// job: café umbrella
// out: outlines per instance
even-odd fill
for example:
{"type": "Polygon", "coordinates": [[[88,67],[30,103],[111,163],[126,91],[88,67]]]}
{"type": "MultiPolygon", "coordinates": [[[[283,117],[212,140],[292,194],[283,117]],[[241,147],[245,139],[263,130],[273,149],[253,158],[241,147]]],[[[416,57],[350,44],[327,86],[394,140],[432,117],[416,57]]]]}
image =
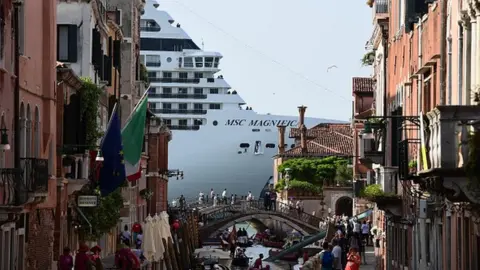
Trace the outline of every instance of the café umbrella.
{"type": "Polygon", "coordinates": [[[153,260],[156,252],[156,247],[154,241],[154,226],[153,222],[154,222],[153,218],[149,215],[145,220],[144,229],[144,234],[142,243],[142,247],[143,253],[147,260],[153,260]]]}
{"type": "Polygon", "coordinates": [[[163,211],[160,215],[161,219],[162,229],[162,237],[168,241],[168,238],[172,238],[169,222],[169,216],[166,211],[163,211]]]}
{"type": "Polygon", "coordinates": [[[162,240],[162,227],[163,225],[161,221],[161,217],[156,214],[154,217],[154,236],[153,240],[156,248],[155,259],[158,260],[163,260],[164,254],[164,252],[167,247],[164,247],[162,240]]]}

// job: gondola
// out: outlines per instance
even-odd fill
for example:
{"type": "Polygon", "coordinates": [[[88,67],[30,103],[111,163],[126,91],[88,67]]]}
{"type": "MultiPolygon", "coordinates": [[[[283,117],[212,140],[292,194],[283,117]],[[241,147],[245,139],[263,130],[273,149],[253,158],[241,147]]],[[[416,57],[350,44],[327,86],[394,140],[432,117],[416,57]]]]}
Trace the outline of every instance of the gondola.
{"type": "Polygon", "coordinates": [[[244,267],[248,267],[250,262],[250,258],[246,257],[234,257],[232,261],[232,266],[244,267]]]}
{"type": "Polygon", "coordinates": [[[283,247],[285,243],[281,241],[274,241],[264,240],[262,244],[264,247],[279,248],[283,248],[283,247]]]}
{"type": "MultiPolygon", "coordinates": [[[[293,252],[291,253],[290,253],[281,257],[281,260],[290,261],[297,261],[299,256],[298,256],[297,252],[293,252]]],[[[281,252],[283,251],[279,250],[272,250],[272,248],[269,252],[269,256],[272,257],[276,255],[281,252]]]]}

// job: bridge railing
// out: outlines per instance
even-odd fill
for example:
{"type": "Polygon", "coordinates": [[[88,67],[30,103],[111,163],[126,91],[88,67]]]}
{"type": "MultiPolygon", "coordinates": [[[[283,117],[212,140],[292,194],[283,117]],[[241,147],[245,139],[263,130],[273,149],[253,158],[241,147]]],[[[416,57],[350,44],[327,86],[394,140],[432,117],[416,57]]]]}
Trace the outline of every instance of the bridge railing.
{"type": "Polygon", "coordinates": [[[275,204],[267,204],[262,200],[255,200],[251,201],[243,200],[233,204],[225,205],[223,207],[208,209],[204,210],[201,218],[204,224],[208,225],[236,215],[240,216],[249,213],[255,214],[256,213],[271,212],[277,214],[279,214],[285,218],[292,220],[299,221],[314,227],[318,228],[323,219],[304,212],[300,209],[296,209],[286,204],[277,201],[275,204]]]}

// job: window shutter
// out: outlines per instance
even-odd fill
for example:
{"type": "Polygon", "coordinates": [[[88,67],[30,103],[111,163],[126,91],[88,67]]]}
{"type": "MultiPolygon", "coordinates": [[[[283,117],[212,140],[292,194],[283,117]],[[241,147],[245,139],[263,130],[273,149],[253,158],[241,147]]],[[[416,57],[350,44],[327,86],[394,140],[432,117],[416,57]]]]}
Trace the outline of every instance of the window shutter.
{"type": "Polygon", "coordinates": [[[405,26],[405,32],[408,33],[412,31],[414,26],[415,21],[416,23],[415,5],[416,7],[415,0],[406,0],[405,3],[405,16],[404,20],[405,26]]]}
{"type": "MultiPolygon", "coordinates": [[[[60,29],[61,25],[57,25],[57,55],[56,59],[61,62],[60,57],[60,33],[60,29]]],[[[2,35],[2,40],[0,40],[0,46],[3,46],[3,29],[0,29],[0,35],[2,35]]],[[[0,24],[4,23],[2,22],[0,22],[0,24]]],[[[0,25],[0,27],[4,27],[1,25],[0,25]]],[[[4,15],[2,14],[0,14],[0,15],[4,15]]],[[[2,48],[3,50],[3,47],[2,48]]]]}
{"type": "Polygon", "coordinates": [[[113,53],[113,40],[111,36],[108,39],[108,53],[107,55],[111,57],[113,53]]]}
{"type": "Polygon", "coordinates": [[[77,36],[77,32],[78,30],[77,25],[73,24],[72,25],[68,25],[68,62],[73,62],[71,63],[77,62],[78,57],[77,50],[78,52],[77,36]]]}
{"type": "Polygon", "coordinates": [[[101,81],[104,81],[104,65],[103,50],[100,50],[100,55],[97,59],[98,65],[98,70],[97,68],[98,75],[101,81]]]}
{"type": "Polygon", "coordinates": [[[94,29],[92,29],[92,64],[96,67],[97,71],[100,70],[100,63],[103,59],[101,51],[101,38],[100,33],[98,30],[94,29]]]}
{"type": "Polygon", "coordinates": [[[113,66],[118,69],[120,69],[121,61],[120,56],[121,58],[121,54],[120,51],[121,47],[120,44],[121,44],[119,40],[115,40],[114,42],[113,40],[113,66]]]}
{"type": "Polygon", "coordinates": [[[104,59],[103,64],[104,69],[103,74],[104,77],[103,80],[108,82],[107,86],[111,86],[112,78],[112,64],[111,57],[104,55],[103,58],[104,59]]]}

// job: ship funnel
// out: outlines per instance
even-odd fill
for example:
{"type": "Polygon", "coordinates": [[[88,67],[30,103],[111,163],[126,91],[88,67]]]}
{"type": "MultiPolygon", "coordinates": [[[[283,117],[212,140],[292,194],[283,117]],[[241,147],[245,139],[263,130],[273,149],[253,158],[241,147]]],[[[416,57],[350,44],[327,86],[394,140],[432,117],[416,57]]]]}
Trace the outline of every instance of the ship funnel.
{"type": "Polygon", "coordinates": [[[284,126],[278,126],[279,135],[278,144],[278,154],[283,154],[285,151],[285,133],[286,127],[284,126]]]}

